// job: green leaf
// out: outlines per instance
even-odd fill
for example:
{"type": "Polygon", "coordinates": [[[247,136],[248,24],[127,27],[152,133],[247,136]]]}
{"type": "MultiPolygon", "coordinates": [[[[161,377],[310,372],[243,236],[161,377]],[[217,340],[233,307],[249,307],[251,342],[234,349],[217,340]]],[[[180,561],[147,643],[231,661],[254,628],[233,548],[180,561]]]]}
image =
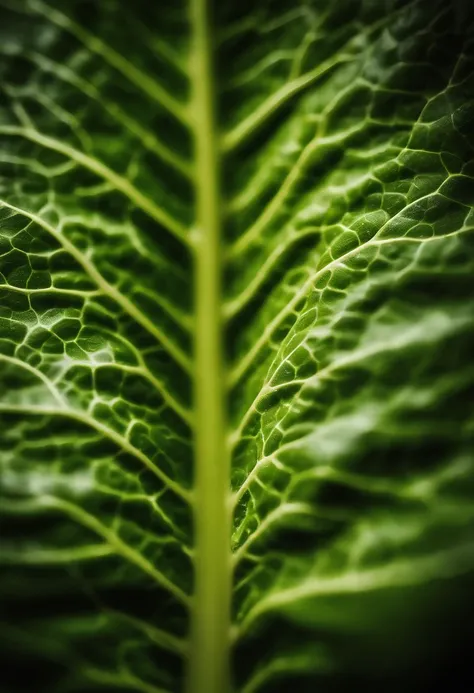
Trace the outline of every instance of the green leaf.
{"type": "Polygon", "coordinates": [[[7,693],[41,692],[274,693],[285,691],[430,691],[461,658],[473,635],[474,517],[474,319],[474,114],[473,15],[466,3],[416,0],[299,0],[293,4],[272,0],[177,0],[173,2],[74,0],[0,0],[0,364],[1,666],[7,693]]]}

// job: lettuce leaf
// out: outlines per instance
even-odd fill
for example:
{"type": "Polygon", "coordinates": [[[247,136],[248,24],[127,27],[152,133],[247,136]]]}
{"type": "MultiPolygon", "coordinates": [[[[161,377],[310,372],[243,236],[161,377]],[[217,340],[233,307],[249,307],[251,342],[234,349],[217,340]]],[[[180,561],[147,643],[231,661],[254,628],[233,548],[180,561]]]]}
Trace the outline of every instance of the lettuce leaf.
{"type": "Polygon", "coordinates": [[[474,634],[472,579],[474,571],[474,213],[474,125],[473,14],[466,3],[416,0],[281,1],[139,0],[0,0],[0,313],[1,665],[7,693],[34,691],[237,693],[290,691],[432,690],[474,634]]]}

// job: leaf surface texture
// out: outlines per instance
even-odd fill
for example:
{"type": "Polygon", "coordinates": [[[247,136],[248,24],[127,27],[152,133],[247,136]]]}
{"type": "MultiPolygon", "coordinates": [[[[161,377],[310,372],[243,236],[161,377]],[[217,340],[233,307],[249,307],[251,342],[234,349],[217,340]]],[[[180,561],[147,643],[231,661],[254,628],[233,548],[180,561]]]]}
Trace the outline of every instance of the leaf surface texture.
{"type": "Polygon", "coordinates": [[[0,0],[0,435],[2,643],[9,693],[27,690],[17,663],[28,658],[40,691],[173,693],[187,686],[188,693],[277,693],[297,684],[299,690],[346,691],[354,682],[374,692],[393,678],[394,690],[424,690],[412,672],[445,643],[441,624],[466,608],[474,563],[473,457],[474,329],[473,15],[464,3],[354,0],[330,1],[224,0],[211,8],[202,0],[163,2],[0,0]],[[211,629],[223,660],[212,664],[211,629]]]}

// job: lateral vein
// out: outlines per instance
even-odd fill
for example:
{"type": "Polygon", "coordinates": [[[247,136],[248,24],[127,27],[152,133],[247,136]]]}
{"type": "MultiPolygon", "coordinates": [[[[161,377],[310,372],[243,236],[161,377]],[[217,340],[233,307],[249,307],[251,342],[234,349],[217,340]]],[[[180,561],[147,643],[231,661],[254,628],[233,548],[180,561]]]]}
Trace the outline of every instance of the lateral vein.
{"type": "Polygon", "coordinates": [[[158,477],[160,481],[177,495],[190,504],[192,498],[191,493],[177,483],[169,477],[142,452],[121,435],[90,416],[84,413],[66,406],[56,408],[47,406],[33,406],[0,404],[0,412],[8,414],[20,414],[40,416],[56,416],[68,418],[79,422],[88,427],[93,429],[116,444],[118,448],[139,460],[146,467],[158,477]]]}
{"type": "Polygon", "coordinates": [[[132,83],[175,116],[183,124],[188,124],[189,118],[186,107],[178,102],[171,96],[155,81],[138,69],[126,58],[96,36],[89,33],[86,29],[75,22],[61,12],[40,0],[30,0],[30,7],[53,23],[76,37],[91,53],[101,56],[106,62],[123,75],[132,83]]]}
{"type": "MultiPolygon", "coordinates": [[[[105,280],[92,262],[73,244],[61,233],[39,215],[10,204],[0,199],[0,205],[8,208],[30,219],[41,227],[57,240],[60,245],[72,256],[103,292],[121,306],[126,313],[148,331],[151,335],[155,337],[182,368],[189,373],[193,370],[189,359],[167,336],[159,327],[144,314],[124,295],[111,284],[105,280]]],[[[165,398],[164,389],[162,393],[165,398]]]]}
{"type": "Polygon", "coordinates": [[[0,134],[22,137],[43,147],[59,153],[91,171],[101,178],[109,182],[135,205],[159,223],[185,245],[189,245],[186,228],[132,185],[127,179],[118,174],[100,161],[71,146],[44,134],[35,129],[12,125],[2,125],[0,129],[0,134]]]}

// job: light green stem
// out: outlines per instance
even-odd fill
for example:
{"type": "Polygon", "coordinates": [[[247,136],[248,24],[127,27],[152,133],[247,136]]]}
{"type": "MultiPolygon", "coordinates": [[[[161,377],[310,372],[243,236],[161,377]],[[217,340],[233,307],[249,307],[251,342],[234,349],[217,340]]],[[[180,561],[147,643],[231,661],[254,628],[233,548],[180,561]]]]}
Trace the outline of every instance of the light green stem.
{"type": "Polygon", "coordinates": [[[231,583],[230,522],[230,475],[229,454],[226,440],[225,389],[223,350],[221,279],[221,228],[218,149],[214,108],[212,51],[208,0],[193,0],[192,4],[195,45],[192,64],[194,75],[194,94],[193,115],[195,123],[198,182],[197,193],[197,226],[194,238],[196,257],[196,371],[195,394],[196,416],[195,547],[195,588],[189,669],[187,677],[187,693],[228,693],[230,689],[230,605],[231,583]]]}

